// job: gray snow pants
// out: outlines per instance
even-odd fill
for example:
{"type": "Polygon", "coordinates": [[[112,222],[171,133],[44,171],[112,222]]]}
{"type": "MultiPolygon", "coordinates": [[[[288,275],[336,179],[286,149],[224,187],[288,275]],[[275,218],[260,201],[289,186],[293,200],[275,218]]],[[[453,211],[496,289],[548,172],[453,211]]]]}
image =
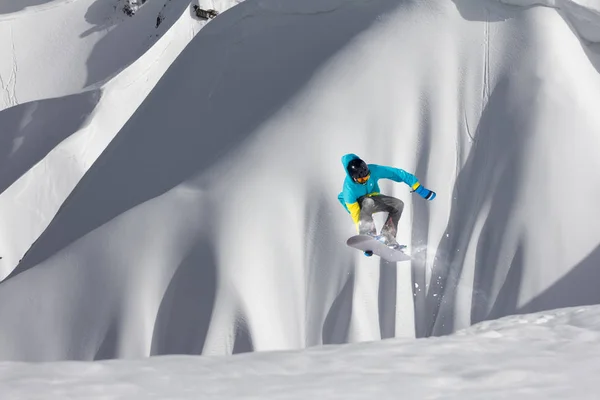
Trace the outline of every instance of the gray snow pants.
{"type": "Polygon", "coordinates": [[[398,224],[405,204],[402,200],[389,196],[379,194],[371,196],[361,196],[358,200],[360,206],[359,225],[359,234],[376,234],[376,228],[373,219],[373,214],[379,212],[388,212],[388,216],[380,233],[389,242],[395,242],[396,238],[398,224]]]}

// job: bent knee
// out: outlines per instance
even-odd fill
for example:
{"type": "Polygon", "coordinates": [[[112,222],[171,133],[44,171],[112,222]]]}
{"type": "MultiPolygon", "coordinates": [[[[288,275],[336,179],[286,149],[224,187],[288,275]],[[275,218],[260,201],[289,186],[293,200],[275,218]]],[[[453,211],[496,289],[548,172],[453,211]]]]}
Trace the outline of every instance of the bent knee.
{"type": "Polygon", "coordinates": [[[361,203],[360,203],[362,208],[370,208],[374,207],[375,203],[375,202],[372,198],[368,197],[366,197],[362,199],[361,203]]]}
{"type": "Polygon", "coordinates": [[[402,211],[404,207],[405,203],[401,200],[400,199],[396,199],[395,204],[395,206],[398,210],[402,211]]]}

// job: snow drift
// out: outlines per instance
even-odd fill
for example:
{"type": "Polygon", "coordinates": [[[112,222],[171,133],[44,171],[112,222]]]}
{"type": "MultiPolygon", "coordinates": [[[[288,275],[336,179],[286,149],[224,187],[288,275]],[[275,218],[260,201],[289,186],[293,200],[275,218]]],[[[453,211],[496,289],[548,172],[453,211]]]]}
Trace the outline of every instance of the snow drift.
{"type": "MultiPolygon", "coordinates": [[[[12,360],[43,360],[125,358],[166,354],[228,354],[256,350],[292,349],[324,344],[451,333],[479,321],[517,313],[600,302],[597,290],[600,226],[582,223],[598,217],[598,144],[600,85],[594,47],[581,40],[554,8],[512,8],[495,1],[466,0],[406,2],[381,0],[364,3],[347,0],[293,1],[251,0],[222,13],[196,35],[84,175],[16,268],[0,286],[0,358],[12,360]],[[344,174],[339,158],[350,151],[372,162],[393,165],[414,173],[439,196],[431,204],[412,196],[406,186],[383,183],[381,189],[406,201],[398,238],[409,244],[415,261],[396,265],[365,258],[344,243],[355,228],[337,199],[344,174]]],[[[44,207],[42,198],[29,207],[44,207]]]]}
{"type": "Polygon", "coordinates": [[[400,393],[407,398],[482,399],[534,399],[563,398],[583,400],[597,398],[597,377],[600,370],[597,360],[600,355],[600,310],[596,306],[557,310],[546,313],[509,317],[489,323],[483,323],[451,336],[415,340],[393,339],[378,342],[320,347],[301,351],[264,352],[224,357],[161,356],[138,360],[101,361],[92,363],[70,362],[46,363],[0,363],[0,392],[11,398],[59,400],[65,398],[78,400],[100,395],[114,399],[142,398],[147,399],[224,399],[304,399],[308,398],[349,399],[395,398],[400,393]]]}

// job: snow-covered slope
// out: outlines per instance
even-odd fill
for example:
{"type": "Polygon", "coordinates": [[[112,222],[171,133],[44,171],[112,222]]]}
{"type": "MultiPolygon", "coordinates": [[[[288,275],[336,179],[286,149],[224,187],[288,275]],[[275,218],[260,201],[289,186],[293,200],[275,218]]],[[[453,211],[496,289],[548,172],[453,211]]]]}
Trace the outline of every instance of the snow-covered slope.
{"type": "MultiPolygon", "coordinates": [[[[34,46],[29,46],[26,59],[14,58],[15,68],[2,79],[5,98],[14,100],[12,108],[0,114],[0,242],[2,246],[0,265],[0,278],[4,278],[46,227],[62,203],[86,171],[137,108],[170,64],[205,23],[193,18],[185,3],[166,1],[163,7],[144,7],[133,18],[127,17],[117,5],[99,1],[92,5],[81,2],[34,8],[34,12],[18,15],[10,14],[11,19],[0,20],[0,25],[13,33],[17,27],[25,33],[16,34],[13,47],[23,49],[21,42],[41,44],[52,53],[77,48],[67,58],[71,70],[65,70],[42,58],[34,46]],[[87,52],[94,52],[99,43],[82,40],[81,25],[87,26],[82,19],[72,14],[74,7],[81,13],[102,8],[114,24],[121,24],[120,33],[111,31],[111,35],[121,35],[110,40],[109,56],[102,64],[87,58],[87,52]],[[82,92],[79,74],[91,63],[98,72],[104,66],[103,75],[117,74],[103,86],[96,83],[94,78],[82,92]],[[45,34],[59,39],[42,41],[31,38],[31,26],[36,26],[34,33],[39,34],[41,30],[53,30],[45,34]],[[160,17],[160,26],[148,19],[153,12],[160,17]],[[65,17],[65,23],[57,26],[53,14],[65,17]],[[43,67],[43,73],[29,74],[29,69],[43,67]],[[38,99],[21,104],[17,102],[32,97],[38,99]],[[43,90],[46,84],[55,85],[43,90]],[[150,49],[141,54],[150,45],[150,49]]],[[[0,58],[0,71],[3,62],[9,62],[9,56],[0,58]]],[[[103,27],[98,32],[106,35],[108,27],[103,27]]],[[[225,6],[232,6],[236,2],[230,1],[225,6]]]]}
{"type": "Polygon", "coordinates": [[[122,10],[124,0],[80,0],[76,1],[54,0],[25,0],[17,2],[4,2],[0,7],[0,59],[0,109],[37,100],[59,97],[77,93],[82,89],[104,81],[114,76],[145,53],[175,22],[184,11],[189,15],[189,0],[168,0],[147,2],[131,19],[122,10]],[[159,14],[162,18],[161,23],[157,25],[159,14]]]}
{"type": "Polygon", "coordinates": [[[165,356],[139,360],[104,361],[92,363],[70,362],[30,364],[26,363],[0,363],[0,392],[12,399],[76,400],[97,397],[116,399],[268,399],[393,399],[399,397],[411,399],[526,399],[530,400],[561,399],[597,399],[597,378],[600,368],[597,361],[600,354],[600,310],[595,306],[513,317],[479,325],[456,335],[415,340],[393,339],[378,342],[330,346],[299,351],[266,352],[223,357],[165,356]]]}
{"type": "Polygon", "coordinates": [[[600,42],[600,2],[597,0],[501,0],[502,3],[523,6],[540,5],[555,8],[561,12],[561,13],[581,38],[588,42],[596,43],[600,42]]]}
{"type": "MultiPolygon", "coordinates": [[[[331,0],[308,1],[248,0],[208,23],[183,51],[91,167],[69,181],[78,184],[55,215],[44,196],[32,197],[31,210],[43,209],[53,219],[0,289],[0,358],[14,360],[42,360],[124,358],[176,353],[228,354],[254,350],[294,349],[322,344],[445,334],[482,320],[521,312],[600,302],[597,289],[600,225],[582,223],[600,217],[598,169],[600,79],[594,45],[580,39],[563,15],[549,7],[520,8],[486,0],[371,1],[331,0]],[[397,166],[414,173],[439,196],[430,204],[410,194],[407,186],[384,182],[381,189],[406,201],[398,238],[410,245],[415,262],[393,265],[366,258],[344,244],[355,228],[337,200],[344,174],[339,158],[350,151],[372,162],[397,166]]],[[[97,97],[80,93],[76,103],[85,110],[97,97]]],[[[70,193],[52,180],[42,193],[70,193]]],[[[11,244],[8,229],[29,229],[9,220],[2,243],[11,244]]],[[[70,173],[72,167],[53,165],[48,174],[70,173]]],[[[89,123],[103,123],[111,119],[108,112],[89,123]]],[[[19,189],[5,196],[17,205],[19,189]]]]}

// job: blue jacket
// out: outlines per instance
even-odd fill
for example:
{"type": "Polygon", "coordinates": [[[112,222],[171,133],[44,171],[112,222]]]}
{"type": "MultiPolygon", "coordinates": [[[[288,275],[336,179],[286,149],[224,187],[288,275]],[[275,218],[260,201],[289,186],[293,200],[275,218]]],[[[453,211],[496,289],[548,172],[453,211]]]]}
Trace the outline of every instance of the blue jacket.
{"type": "Polygon", "coordinates": [[[343,184],[343,190],[338,196],[338,200],[351,215],[354,222],[358,225],[360,210],[360,206],[358,203],[358,199],[363,196],[371,196],[380,194],[380,189],[378,184],[378,180],[383,179],[389,179],[398,182],[403,182],[415,189],[420,186],[418,179],[413,175],[401,169],[373,164],[368,164],[370,172],[370,177],[366,184],[360,184],[353,181],[347,170],[347,166],[350,161],[359,158],[356,154],[347,154],[342,157],[342,163],[346,172],[346,177],[343,184]]]}

